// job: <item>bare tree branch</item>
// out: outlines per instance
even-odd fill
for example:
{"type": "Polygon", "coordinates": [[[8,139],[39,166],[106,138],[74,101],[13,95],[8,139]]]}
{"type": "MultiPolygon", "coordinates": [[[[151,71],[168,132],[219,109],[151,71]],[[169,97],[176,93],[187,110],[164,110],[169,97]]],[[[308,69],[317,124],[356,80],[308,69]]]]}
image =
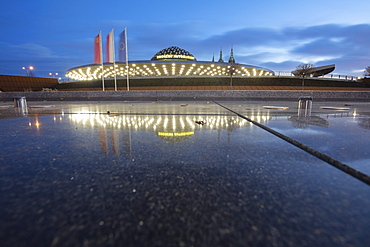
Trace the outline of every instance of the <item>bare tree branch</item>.
{"type": "Polygon", "coordinates": [[[297,66],[296,65],[296,70],[292,72],[295,76],[297,76],[302,77],[303,81],[302,82],[302,87],[304,87],[305,81],[304,82],[305,77],[308,77],[312,75],[310,74],[313,74],[315,70],[314,71],[315,66],[312,64],[301,64],[297,66]]]}
{"type": "Polygon", "coordinates": [[[367,66],[364,71],[364,76],[370,76],[370,66],[367,66]]]}
{"type": "Polygon", "coordinates": [[[314,71],[315,66],[312,64],[301,64],[297,66],[296,65],[296,70],[294,71],[294,75],[301,77],[307,77],[311,75],[314,71]]]}

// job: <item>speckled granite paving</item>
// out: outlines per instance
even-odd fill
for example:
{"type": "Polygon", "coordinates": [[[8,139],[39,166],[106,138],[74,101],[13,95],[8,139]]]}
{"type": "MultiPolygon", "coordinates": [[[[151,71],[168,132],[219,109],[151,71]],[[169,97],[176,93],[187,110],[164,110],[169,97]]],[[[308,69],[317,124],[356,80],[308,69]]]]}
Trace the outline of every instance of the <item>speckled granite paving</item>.
{"type": "Polygon", "coordinates": [[[17,96],[24,96],[28,99],[39,100],[60,100],[64,101],[69,100],[98,100],[113,101],[136,100],[191,100],[195,99],[220,100],[239,100],[262,99],[288,99],[295,100],[300,96],[311,96],[317,99],[329,99],[333,100],[350,99],[370,100],[370,90],[365,88],[360,91],[361,89],[352,90],[349,88],[342,88],[342,92],[337,88],[326,88],[322,90],[305,88],[301,90],[274,90],[268,87],[265,87],[271,90],[166,90],[112,91],[71,91],[35,92],[4,92],[0,93],[0,100],[11,100],[17,96]]]}
{"type": "Polygon", "coordinates": [[[15,112],[7,102],[1,104],[0,137],[0,246],[366,246],[370,241],[370,186],[227,110],[227,108],[292,138],[350,166],[366,175],[370,175],[368,147],[370,143],[369,121],[370,111],[368,102],[314,102],[311,114],[304,117],[297,115],[297,101],[246,101],[220,102],[226,109],[210,101],[144,102],[28,102],[29,107],[27,113],[15,112]],[[320,107],[345,107],[349,110],[329,110],[320,107]]]}

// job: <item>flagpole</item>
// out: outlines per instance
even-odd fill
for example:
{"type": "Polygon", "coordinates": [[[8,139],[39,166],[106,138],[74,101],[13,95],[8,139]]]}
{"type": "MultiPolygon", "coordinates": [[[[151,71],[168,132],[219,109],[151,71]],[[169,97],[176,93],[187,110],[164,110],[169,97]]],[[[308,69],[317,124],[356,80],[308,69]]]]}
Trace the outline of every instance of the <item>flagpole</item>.
{"type": "Polygon", "coordinates": [[[113,38],[112,45],[113,55],[113,59],[114,77],[115,87],[115,91],[117,91],[117,83],[116,68],[115,55],[114,40],[114,28],[112,28],[112,40],[113,38]]]}
{"type": "Polygon", "coordinates": [[[126,66],[127,82],[127,91],[129,91],[129,75],[128,71],[129,73],[128,62],[128,50],[127,35],[127,31],[125,26],[124,30],[125,36],[125,42],[126,50],[125,48],[126,52],[125,50],[126,54],[126,66]]]}
{"type": "Polygon", "coordinates": [[[103,58],[102,40],[102,33],[101,29],[99,33],[100,35],[99,34],[100,38],[99,36],[100,41],[99,39],[100,45],[100,54],[101,60],[102,76],[102,90],[105,91],[104,73],[103,58]]]}

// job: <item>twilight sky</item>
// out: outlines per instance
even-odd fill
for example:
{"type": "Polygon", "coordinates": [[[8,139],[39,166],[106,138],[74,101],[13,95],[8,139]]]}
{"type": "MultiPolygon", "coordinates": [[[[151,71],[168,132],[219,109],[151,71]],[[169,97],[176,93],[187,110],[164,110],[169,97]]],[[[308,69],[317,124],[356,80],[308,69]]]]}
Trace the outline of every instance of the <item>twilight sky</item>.
{"type": "Polygon", "coordinates": [[[185,1],[153,0],[134,1],[126,0],[117,1],[107,0],[66,0],[62,1],[52,0],[14,0],[1,2],[0,25],[1,29],[0,44],[0,74],[17,75],[26,75],[22,67],[31,65],[35,67],[36,76],[47,77],[49,73],[58,73],[63,76],[69,68],[93,63],[93,39],[102,29],[104,42],[109,31],[114,27],[116,42],[125,25],[127,27],[129,60],[149,60],[157,51],[172,46],[178,46],[190,52],[200,61],[211,61],[213,54],[218,60],[220,48],[223,50],[224,60],[228,60],[230,49],[233,45],[236,62],[264,67],[277,71],[291,72],[300,63],[311,63],[317,66],[336,64],[335,74],[361,76],[365,68],[370,65],[370,17],[368,13],[370,6],[370,0],[322,0],[318,1],[268,0],[189,0],[185,1]]]}

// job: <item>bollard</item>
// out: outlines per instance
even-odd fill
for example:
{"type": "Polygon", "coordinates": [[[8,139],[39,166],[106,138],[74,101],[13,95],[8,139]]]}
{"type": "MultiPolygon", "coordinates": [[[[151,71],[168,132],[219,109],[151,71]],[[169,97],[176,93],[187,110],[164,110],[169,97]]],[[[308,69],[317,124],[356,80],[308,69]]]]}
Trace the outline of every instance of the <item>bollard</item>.
{"type": "Polygon", "coordinates": [[[305,116],[309,116],[311,115],[312,103],[312,97],[310,96],[301,96],[299,97],[298,106],[298,115],[301,116],[301,115],[305,116]]]}
{"type": "Polygon", "coordinates": [[[28,112],[27,104],[26,99],[26,97],[22,96],[18,96],[13,98],[14,102],[14,108],[17,108],[16,112],[22,116],[27,116],[28,112]]]}
{"type": "Polygon", "coordinates": [[[18,107],[23,108],[27,108],[27,104],[26,97],[22,96],[18,96],[13,98],[14,102],[14,107],[16,108],[18,107]]]}

